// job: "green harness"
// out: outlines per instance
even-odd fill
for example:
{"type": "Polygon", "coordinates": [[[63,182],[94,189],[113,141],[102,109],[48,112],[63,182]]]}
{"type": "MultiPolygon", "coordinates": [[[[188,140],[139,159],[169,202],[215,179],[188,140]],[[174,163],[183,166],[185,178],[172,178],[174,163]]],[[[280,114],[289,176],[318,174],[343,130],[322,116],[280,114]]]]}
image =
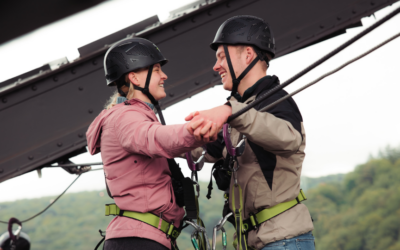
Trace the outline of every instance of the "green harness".
{"type": "Polygon", "coordinates": [[[138,212],[121,210],[116,204],[105,204],[105,215],[107,216],[111,215],[122,216],[134,219],[145,223],[158,229],[167,235],[167,238],[171,238],[172,241],[175,241],[181,233],[181,230],[173,225],[173,222],[168,222],[158,216],[151,213],[140,213],[138,212]],[[161,220],[161,226],[159,226],[161,220]]]}
{"type": "Polygon", "coordinates": [[[284,212],[292,208],[306,199],[304,192],[300,188],[300,192],[296,199],[286,202],[280,203],[272,207],[264,209],[255,214],[250,214],[248,219],[244,220],[242,218],[243,205],[242,192],[240,185],[234,185],[231,190],[232,194],[231,202],[235,217],[236,231],[237,236],[233,244],[235,249],[242,250],[247,250],[247,236],[248,232],[252,230],[257,229],[259,225],[284,212]],[[236,195],[240,198],[235,200],[235,189],[236,191],[236,195]]]}

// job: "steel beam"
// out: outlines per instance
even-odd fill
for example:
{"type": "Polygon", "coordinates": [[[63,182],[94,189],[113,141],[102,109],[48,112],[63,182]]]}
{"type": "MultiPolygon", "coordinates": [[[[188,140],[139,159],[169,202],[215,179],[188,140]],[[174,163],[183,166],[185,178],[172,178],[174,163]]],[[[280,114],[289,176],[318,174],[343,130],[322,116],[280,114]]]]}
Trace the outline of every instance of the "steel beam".
{"type": "Polygon", "coordinates": [[[113,41],[131,35],[141,36],[155,42],[170,62],[163,68],[169,77],[165,84],[167,96],[161,103],[162,107],[166,108],[182,100],[220,83],[220,77],[211,70],[215,60],[215,54],[209,47],[220,24],[226,19],[235,15],[248,14],[264,18],[271,26],[275,36],[277,47],[277,57],[279,57],[342,33],[348,28],[361,25],[360,19],[371,14],[397,1],[393,0],[307,0],[303,1],[291,0],[274,1],[270,0],[225,0],[213,1],[200,1],[172,12],[170,19],[163,23],[158,22],[154,17],[78,49],[82,56],[73,62],[64,64],[55,70],[47,69],[19,77],[0,85],[0,182],[55,162],[61,162],[72,156],[83,152],[86,145],[85,132],[92,121],[101,110],[114,89],[107,87],[104,77],[103,62],[105,52],[113,41]]]}

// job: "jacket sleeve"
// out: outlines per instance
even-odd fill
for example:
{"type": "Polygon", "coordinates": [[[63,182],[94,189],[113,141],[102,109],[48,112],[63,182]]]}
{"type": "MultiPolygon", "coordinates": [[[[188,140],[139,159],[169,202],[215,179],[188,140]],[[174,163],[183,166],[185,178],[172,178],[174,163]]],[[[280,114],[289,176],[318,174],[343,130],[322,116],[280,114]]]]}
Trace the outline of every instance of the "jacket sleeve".
{"type": "Polygon", "coordinates": [[[183,153],[189,151],[202,145],[204,142],[198,142],[187,130],[185,126],[187,124],[171,125],[164,126],[157,121],[153,121],[144,114],[138,111],[129,109],[122,111],[118,116],[117,114],[114,127],[116,132],[117,138],[122,147],[127,151],[131,153],[146,155],[152,158],[161,157],[172,158],[177,157],[183,153]]]}
{"type": "MultiPolygon", "coordinates": [[[[280,98],[280,96],[276,96],[262,103],[258,107],[249,110],[231,122],[230,125],[241,133],[245,135],[250,141],[255,143],[260,146],[265,150],[277,155],[288,157],[297,152],[302,142],[301,125],[302,119],[297,107],[293,107],[292,102],[283,102],[267,112],[260,112],[256,110],[269,104],[280,98]]],[[[232,100],[230,103],[232,107],[232,113],[235,113],[248,105],[235,101],[237,100],[232,100]]]]}

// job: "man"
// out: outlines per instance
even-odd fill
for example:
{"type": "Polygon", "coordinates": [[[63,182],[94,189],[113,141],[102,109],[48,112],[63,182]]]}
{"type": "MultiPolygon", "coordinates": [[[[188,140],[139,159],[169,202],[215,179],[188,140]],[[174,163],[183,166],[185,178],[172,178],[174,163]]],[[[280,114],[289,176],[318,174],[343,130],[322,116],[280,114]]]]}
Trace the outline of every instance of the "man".
{"type": "MultiPolygon", "coordinates": [[[[300,178],[302,166],[305,155],[304,151],[306,137],[300,112],[292,97],[264,112],[257,111],[288,94],[284,90],[280,90],[247,112],[230,122],[231,131],[230,135],[233,146],[245,137],[245,148],[243,154],[235,159],[227,154],[221,132],[217,141],[207,144],[207,160],[213,162],[225,158],[225,166],[229,165],[233,172],[228,190],[229,200],[229,208],[234,214],[236,233],[237,248],[243,250],[249,247],[259,249],[287,249],[299,247],[303,250],[314,249],[314,238],[311,233],[313,229],[312,219],[306,206],[300,202],[305,199],[300,189],[300,178]]],[[[216,122],[218,127],[222,126],[230,115],[240,110],[263,94],[279,85],[279,79],[275,76],[266,75],[269,62],[275,55],[275,42],[271,31],[267,23],[258,17],[250,16],[236,16],[227,20],[221,25],[211,46],[216,52],[217,61],[213,69],[220,74],[224,89],[231,91],[231,95],[226,104],[209,110],[191,113],[186,119],[193,122],[199,119],[208,119],[216,122]]],[[[199,129],[194,131],[189,129],[197,137],[201,137],[199,129]]],[[[192,152],[194,157],[199,157],[200,149],[192,152]]],[[[217,168],[216,172],[222,172],[221,168],[217,168]]]]}

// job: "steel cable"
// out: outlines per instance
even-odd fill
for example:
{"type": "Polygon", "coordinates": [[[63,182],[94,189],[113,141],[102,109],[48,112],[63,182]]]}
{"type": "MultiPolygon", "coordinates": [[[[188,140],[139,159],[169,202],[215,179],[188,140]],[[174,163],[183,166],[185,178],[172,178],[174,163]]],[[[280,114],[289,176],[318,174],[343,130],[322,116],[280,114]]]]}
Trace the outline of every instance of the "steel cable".
{"type": "Polygon", "coordinates": [[[381,19],[369,27],[334,50],[306,68],[280,85],[272,89],[266,93],[262,95],[256,100],[244,108],[233,114],[228,118],[228,123],[238,117],[263,101],[299,78],[321,64],[350,45],[376,28],[390,19],[396,15],[400,12],[400,7],[392,12],[381,19]]]}
{"type": "Polygon", "coordinates": [[[308,84],[293,92],[283,97],[278,100],[259,110],[261,112],[265,111],[269,109],[287,99],[320,81],[326,77],[335,73],[342,69],[348,65],[362,58],[367,55],[386,44],[398,37],[400,36],[400,32],[394,36],[390,38],[371,49],[364,53],[349,61],[337,68],[321,76],[317,79],[308,84]]]}
{"type": "MultiPolygon", "coordinates": [[[[64,194],[76,181],[81,175],[78,175],[74,180],[60,195],[50,204],[43,210],[42,211],[27,219],[21,221],[21,223],[24,223],[29,221],[40,215],[46,211],[49,208],[64,194]]],[[[8,224],[8,221],[0,221],[0,223],[7,224],[8,224]]]]}

